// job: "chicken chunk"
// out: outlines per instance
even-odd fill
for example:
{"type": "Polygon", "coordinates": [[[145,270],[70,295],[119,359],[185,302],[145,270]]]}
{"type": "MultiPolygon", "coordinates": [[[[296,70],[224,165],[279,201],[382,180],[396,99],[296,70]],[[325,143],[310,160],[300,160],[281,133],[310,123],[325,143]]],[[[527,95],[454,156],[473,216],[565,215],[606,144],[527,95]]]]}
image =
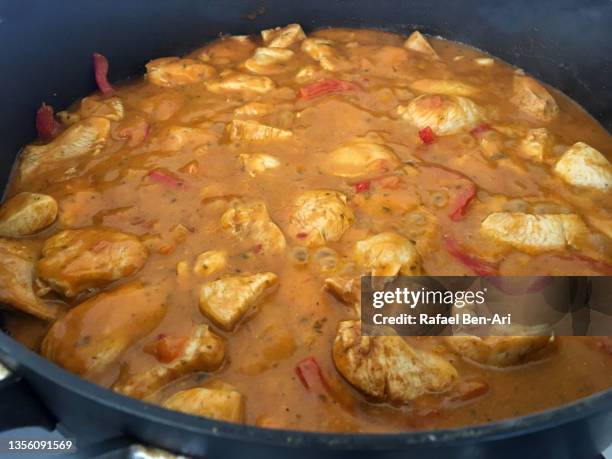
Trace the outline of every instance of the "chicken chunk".
{"type": "Polygon", "coordinates": [[[458,133],[467,129],[473,126],[483,119],[483,114],[482,109],[468,98],[457,96],[449,96],[437,94],[425,94],[414,99],[406,106],[398,106],[397,112],[404,119],[419,129],[423,129],[427,127],[431,128],[436,135],[446,135],[458,133]]]}
{"type": "Polygon", "coordinates": [[[34,286],[36,255],[34,250],[18,241],[0,238],[0,304],[5,304],[31,315],[44,320],[55,320],[59,315],[61,310],[57,304],[44,302],[35,294],[34,286]]]}
{"type": "Polygon", "coordinates": [[[266,171],[278,168],[281,164],[279,160],[274,156],[262,153],[258,153],[254,154],[240,154],[239,157],[246,172],[252,177],[265,173],[266,171]]]}
{"type": "Polygon", "coordinates": [[[320,189],[306,191],[298,197],[294,203],[289,219],[289,231],[301,244],[309,246],[317,246],[324,245],[328,242],[338,241],[354,221],[355,217],[353,212],[347,203],[347,197],[343,194],[333,190],[320,189]]]}
{"type": "Polygon", "coordinates": [[[216,144],[218,140],[218,134],[208,129],[200,127],[191,127],[172,125],[158,131],[157,134],[150,138],[149,148],[152,150],[157,150],[169,152],[176,152],[186,148],[191,148],[196,152],[200,152],[199,148],[209,146],[207,145],[216,144]]]}
{"type": "Polygon", "coordinates": [[[239,142],[243,141],[248,142],[262,142],[286,139],[292,137],[293,133],[290,131],[273,127],[251,120],[233,120],[227,127],[228,134],[231,141],[239,142]]]}
{"type": "Polygon", "coordinates": [[[370,271],[373,276],[394,276],[399,273],[403,275],[419,275],[422,271],[420,257],[413,243],[399,234],[392,232],[384,232],[355,243],[354,258],[358,265],[370,271]]]}
{"type": "Polygon", "coordinates": [[[87,376],[102,371],[118,359],[124,351],[137,341],[153,331],[164,317],[166,309],[165,303],[166,295],[162,286],[154,285],[145,287],[139,283],[130,283],[97,295],[73,308],[63,317],[55,322],[43,340],[42,347],[42,355],[72,372],[82,376],[87,376]]]}
{"type": "Polygon", "coordinates": [[[542,122],[548,122],[555,118],[559,112],[559,108],[555,100],[552,96],[542,85],[532,78],[524,75],[516,75],[513,78],[513,94],[510,100],[523,112],[542,122]]]}
{"type": "Polygon", "coordinates": [[[77,113],[79,119],[83,119],[91,117],[100,117],[108,119],[110,121],[121,121],[124,117],[125,110],[122,100],[118,97],[108,97],[100,98],[95,96],[93,97],[86,97],[82,99],[77,113]]]}
{"type": "Polygon", "coordinates": [[[543,162],[548,155],[552,147],[552,137],[549,131],[545,128],[538,128],[536,129],[530,129],[520,143],[519,148],[519,153],[523,156],[536,162],[543,162]]]}
{"type": "Polygon", "coordinates": [[[577,239],[589,230],[577,214],[548,214],[536,215],[517,212],[497,212],[489,215],[481,224],[481,231],[486,235],[496,240],[509,244],[518,249],[530,253],[534,253],[552,250],[561,250],[569,246],[575,246],[577,239]]]}
{"type": "Polygon", "coordinates": [[[231,422],[242,422],[244,417],[245,403],[244,397],[231,386],[224,383],[221,387],[211,388],[194,388],[180,391],[176,393],[163,402],[164,407],[170,409],[193,415],[231,422]]]}
{"type": "Polygon", "coordinates": [[[209,62],[217,66],[226,67],[232,64],[236,64],[245,60],[251,55],[256,46],[254,42],[250,37],[241,35],[225,36],[213,42],[198,52],[196,52],[196,57],[204,62],[209,62]]]}
{"type": "Polygon", "coordinates": [[[260,94],[267,93],[276,87],[274,83],[268,76],[257,76],[232,72],[219,79],[207,82],[207,89],[214,93],[250,92],[260,94]]]}
{"type": "Polygon", "coordinates": [[[612,166],[605,156],[595,149],[582,142],[577,142],[568,149],[561,157],[554,167],[554,173],[559,176],[568,183],[575,186],[595,189],[601,191],[609,191],[612,187],[612,166]]]}
{"type": "Polygon", "coordinates": [[[323,290],[328,292],[341,302],[348,304],[354,304],[360,302],[360,282],[358,278],[354,278],[339,276],[335,276],[324,279],[323,290]]]}
{"type": "Polygon", "coordinates": [[[253,73],[265,75],[281,73],[287,70],[287,62],[293,58],[294,52],[288,49],[269,47],[261,47],[256,49],[252,57],[245,61],[244,65],[246,69],[253,73]]]}
{"type": "Polygon", "coordinates": [[[404,47],[410,50],[415,51],[434,59],[440,59],[437,53],[432,47],[424,36],[418,31],[414,31],[407,39],[404,43],[404,47]]]}
{"type": "Polygon", "coordinates": [[[333,346],[333,358],[337,369],[355,388],[377,401],[388,401],[405,404],[422,395],[447,391],[458,378],[457,370],[445,359],[432,353],[414,348],[399,336],[361,336],[360,323],[355,321],[344,321],[339,323],[337,334],[333,346]]]}
{"type": "Polygon", "coordinates": [[[166,57],[153,60],[146,64],[147,73],[146,77],[149,82],[158,86],[171,87],[198,83],[213,78],[216,74],[215,68],[201,61],[193,59],[173,57],[166,57]]]}
{"type": "Polygon", "coordinates": [[[55,290],[67,297],[73,297],[88,289],[99,288],[111,282],[128,276],[139,270],[147,260],[148,254],[147,250],[137,237],[111,229],[91,227],[89,228],[61,231],[45,241],[43,248],[43,256],[38,263],[39,276],[55,290]]]}
{"type": "Polygon", "coordinates": [[[420,79],[410,83],[410,88],[416,91],[431,94],[442,94],[446,95],[470,97],[478,93],[478,88],[471,85],[454,80],[430,79],[420,79]]]}
{"type": "Polygon", "coordinates": [[[221,224],[222,228],[240,240],[248,240],[259,246],[264,253],[277,253],[283,251],[286,246],[285,238],[281,230],[271,219],[266,206],[263,201],[255,200],[257,201],[247,202],[237,200],[231,203],[230,208],[221,216],[221,224]]]}
{"type": "Polygon", "coordinates": [[[205,284],[201,287],[199,303],[201,312],[221,328],[227,331],[232,331],[239,320],[243,318],[252,308],[254,304],[278,282],[278,276],[270,272],[265,272],[252,275],[232,276],[225,277],[205,284]]]}
{"type": "Polygon", "coordinates": [[[350,68],[350,62],[345,58],[341,54],[335,47],[335,43],[333,41],[321,38],[306,38],[301,45],[301,50],[304,52],[320,64],[323,69],[333,72],[347,70],[350,68]]]}
{"type": "Polygon", "coordinates": [[[225,268],[226,267],[228,259],[226,251],[215,250],[204,252],[196,258],[193,269],[194,273],[203,277],[208,276],[225,268]]]}
{"type": "Polygon", "coordinates": [[[535,353],[543,349],[551,342],[551,338],[547,336],[496,336],[488,337],[466,336],[453,336],[444,338],[446,342],[453,351],[465,359],[484,365],[499,367],[506,367],[516,365],[523,363],[527,360],[535,353]]]}
{"type": "Polygon", "coordinates": [[[299,24],[290,24],[284,27],[279,27],[272,29],[266,29],[261,32],[262,38],[264,42],[268,47],[275,48],[287,48],[300,41],[306,38],[306,36],[302,28],[299,24]]]}
{"type": "Polygon", "coordinates": [[[233,114],[235,118],[250,118],[263,116],[273,112],[275,107],[270,104],[266,103],[258,102],[249,102],[239,107],[234,110],[233,114]]]}
{"type": "Polygon", "coordinates": [[[369,174],[373,172],[395,169],[401,165],[401,161],[390,148],[385,145],[363,141],[355,141],[344,145],[330,152],[324,160],[321,167],[322,171],[330,175],[353,178],[369,174]]]}
{"type": "Polygon", "coordinates": [[[56,220],[58,209],[58,205],[55,199],[49,195],[26,192],[22,192],[8,199],[0,208],[0,236],[13,237],[20,237],[33,234],[51,225],[56,220]]]}
{"type": "Polygon", "coordinates": [[[70,126],[64,132],[47,144],[41,145],[28,145],[22,152],[19,168],[22,178],[27,179],[35,173],[43,172],[52,168],[59,162],[70,159],[75,159],[87,155],[97,155],[105,145],[110,129],[110,120],[100,117],[91,117],[70,126]]]}
{"type": "Polygon", "coordinates": [[[222,363],[225,356],[225,345],[223,339],[211,331],[208,325],[196,326],[189,336],[180,338],[164,336],[157,341],[155,351],[158,360],[162,359],[162,363],[153,366],[142,373],[128,374],[124,372],[113,386],[113,390],[123,394],[140,399],[148,397],[164,386],[177,379],[194,372],[211,372],[217,370],[222,363]],[[179,347],[177,355],[168,355],[168,350],[163,348],[172,338],[174,345],[179,347]]]}

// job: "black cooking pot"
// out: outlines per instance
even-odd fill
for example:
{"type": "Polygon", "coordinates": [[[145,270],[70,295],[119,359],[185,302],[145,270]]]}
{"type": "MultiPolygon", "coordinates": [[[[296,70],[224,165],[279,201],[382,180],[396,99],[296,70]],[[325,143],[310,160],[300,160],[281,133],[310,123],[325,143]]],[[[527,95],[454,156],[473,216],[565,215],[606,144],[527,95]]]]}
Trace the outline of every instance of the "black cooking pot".
{"type": "MultiPolygon", "coordinates": [[[[0,3],[0,38],[3,68],[0,72],[0,183],[5,184],[19,148],[34,137],[34,113],[42,100],[60,109],[94,90],[91,63],[92,50],[107,55],[111,64],[111,80],[118,81],[143,72],[143,63],[152,58],[186,52],[222,34],[253,34],[265,28],[299,21],[306,30],[331,26],[372,27],[406,34],[415,29],[473,45],[522,68],[573,97],[605,126],[612,129],[612,92],[609,87],[612,68],[612,2],[605,0],[526,0],[503,2],[476,0],[378,0],[314,0],[290,2],[286,0],[172,0],[82,0],[78,2],[31,0],[0,3]]],[[[124,436],[172,450],[200,456],[265,458],[282,457],[370,457],[477,458],[593,458],[612,442],[612,391],[600,393],[571,404],[537,414],[476,427],[419,433],[376,435],[310,433],[270,430],[192,417],[118,395],[68,373],[31,352],[0,331],[0,360],[16,373],[0,384],[0,430],[17,425],[41,424],[50,428],[58,418],[71,434],[102,437],[124,436]]],[[[93,453],[81,451],[82,458],[93,453]]]]}

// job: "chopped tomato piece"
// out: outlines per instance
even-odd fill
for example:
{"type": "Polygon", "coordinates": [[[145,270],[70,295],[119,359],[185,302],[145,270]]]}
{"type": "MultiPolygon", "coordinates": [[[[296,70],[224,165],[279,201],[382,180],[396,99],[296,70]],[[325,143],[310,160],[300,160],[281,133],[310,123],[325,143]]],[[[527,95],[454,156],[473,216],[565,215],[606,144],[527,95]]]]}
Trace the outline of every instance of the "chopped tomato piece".
{"type": "Polygon", "coordinates": [[[163,363],[170,363],[181,355],[184,351],[188,341],[187,337],[178,337],[174,336],[160,335],[156,341],[145,347],[145,351],[155,356],[157,360],[163,363]]]}
{"type": "Polygon", "coordinates": [[[314,357],[307,357],[298,363],[295,369],[297,375],[305,388],[314,393],[319,394],[323,394],[327,392],[328,386],[323,376],[323,374],[319,366],[314,357]]]}
{"type": "Polygon", "coordinates": [[[354,83],[343,80],[335,79],[325,79],[307,85],[300,88],[298,95],[299,100],[300,99],[308,100],[328,94],[355,91],[362,89],[354,83]]]}
{"type": "Polygon", "coordinates": [[[98,88],[102,94],[106,95],[114,91],[113,87],[109,84],[107,77],[109,66],[107,58],[103,55],[95,52],[93,55],[94,75],[98,88]]]}
{"type": "Polygon", "coordinates": [[[490,125],[486,124],[487,123],[482,123],[473,128],[470,132],[471,133],[474,135],[477,135],[487,131],[491,129],[490,125]]]}
{"type": "Polygon", "coordinates": [[[36,128],[39,139],[48,140],[54,136],[59,128],[59,124],[55,118],[53,107],[44,103],[42,103],[36,114],[36,128]]]}
{"type": "Polygon", "coordinates": [[[371,183],[368,179],[368,181],[363,181],[359,182],[354,185],[356,193],[360,193],[369,190],[371,185],[371,183]]]}
{"type": "Polygon", "coordinates": [[[151,170],[147,175],[151,180],[159,184],[166,186],[170,188],[180,188],[185,186],[184,182],[172,176],[162,172],[158,170],[151,170]]]}
{"type": "Polygon", "coordinates": [[[452,206],[450,211],[449,216],[453,221],[457,221],[461,219],[465,214],[469,203],[473,200],[476,195],[476,187],[473,182],[469,182],[469,184],[465,190],[458,196],[455,202],[452,206]]]}
{"type": "Polygon", "coordinates": [[[436,137],[431,127],[428,126],[418,131],[418,134],[421,140],[424,144],[431,144],[435,142],[436,141],[436,137]]]}
{"type": "Polygon", "coordinates": [[[459,247],[455,241],[446,237],[445,242],[446,249],[448,253],[477,274],[481,276],[497,276],[497,266],[490,262],[478,258],[466,253],[459,247]]]}

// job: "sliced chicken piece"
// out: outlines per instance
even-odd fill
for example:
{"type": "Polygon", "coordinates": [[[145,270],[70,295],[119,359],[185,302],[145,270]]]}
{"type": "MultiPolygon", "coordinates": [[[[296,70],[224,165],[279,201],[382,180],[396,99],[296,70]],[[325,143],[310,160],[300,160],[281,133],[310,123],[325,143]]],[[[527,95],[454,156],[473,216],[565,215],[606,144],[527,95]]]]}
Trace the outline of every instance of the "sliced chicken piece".
{"type": "Polygon", "coordinates": [[[118,359],[125,350],[155,329],[164,317],[166,309],[165,303],[166,295],[163,286],[157,285],[144,286],[139,283],[130,283],[97,295],[73,308],[63,317],[55,322],[43,340],[42,347],[42,355],[72,372],[82,376],[86,376],[102,371],[118,359]]]}
{"type": "Polygon", "coordinates": [[[548,122],[555,118],[559,112],[559,108],[555,100],[552,96],[542,85],[532,78],[524,75],[517,75],[513,76],[513,94],[510,100],[514,104],[523,112],[542,122],[548,122]]]}
{"type": "Polygon", "coordinates": [[[241,394],[228,384],[224,384],[219,387],[211,388],[195,388],[179,391],[164,401],[163,406],[169,409],[193,415],[231,422],[242,422],[244,418],[245,400],[241,394]]]}
{"type": "Polygon", "coordinates": [[[359,278],[346,277],[340,276],[336,276],[325,279],[324,282],[323,289],[331,294],[340,301],[347,304],[353,304],[360,301],[360,283],[359,278]]]}
{"type": "Polygon", "coordinates": [[[231,141],[240,142],[240,141],[253,142],[263,142],[290,138],[294,135],[291,131],[268,126],[252,120],[233,120],[227,127],[228,134],[231,141]]]}
{"type": "Polygon", "coordinates": [[[457,370],[445,359],[432,353],[414,348],[400,336],[362,336],[359,321],[344,321],[339,323],[337,334],[333,346],[333,357],[336,368],[356,389],[375,400],[406,404],[422,395],[447,391],[458,378],[457,370]]]}
{"type": "Polygon", "coordinates": [[[193,84],[208,80],[216,76],[216,71],[214,67],[198,60],[186,58],[170,57],[154,59],[146,64],[147,73],[146,77],[149,82],[158,86],[170,87],[193,84]]]}
{"type": "Polygon", "coordinates": [[[128,374],[124,372],[113,386],[113,390],[122,394],[141,399],[148,397],[164,386],[175,380],[194,372],[211,372],[217,370],[221,365],[225,356],[225,345],[223,339],[211,331],[207,324],[196,326],[189,336],[183,337],[162,337],[156,341],[154,351],[158,359],[163,362],[150,368],[142,373],[128,374]],[[164,348],[171,341],[178,349],[169,350],[164,348]]]}
{"type": "Polygon", "coordinates": [[[321,70],[319,66],[315,65],[306,65],[296,72],[294,79],[296,82],[301,84],[310,83],[317,79],[321,79],[320,76],[323,71],[321,70]]]}
{"type": "Polygon", "coordinates": [[[410,83],[410,88],[416,91],[431,94],[441,94],[455,96],[462,96],[469,97],[474,95],[479,92],[478,88],[468,84],[455,80],[431,79],[419,79],[410,83]]]}
{"type": "Polygon", "coordinates": [[[328,242],[338,241],[354,221],[355,217],[353,212],[347,203],[347,197],[342,193],[333,190],[320,189],[306,191],[298,197],[294,203],[289,219],[289,231],[292,237],[296,238],[301,244],[308,246],[317,246],[324,245],[328,242]]]}
{"type": "Polygon", "coordinates": [[[351,65],[349,61],[344,57],[341,54],[335,46],[334,42],[330,40],[319,38],[306,38],[301,45],[301,50],[319,63],[323,69],[334,72],[335,71],[341,71],[350,69],[351,65]]]}
{"type": "Polygon", "coordinates": [[[272,29],[266,29],[261,32],[262,38],[264,42],[268,47],[277,48],[287,48],[306,38],[306,36],[302,28],[299,24],[290,24],[284,27],[279,27],[272,29]]]}
{"type": "Polygon", "coordinates": [[[214,93],[250,92],[261,94],[266,93],[275,88],[274,82],[268,76],[257,76],[232,72],[219,79],[207,82],[207,89],[214,93]]]}
{"type": "Polygon", "coordinates": [[[34,286],[36,255],[35,251],[18,241],[0,238],[0,304],[5,304],[31,315],[44,320],[54,320],[60,315],[61,309],[57,304],[44,302],[36,295],[34,286]]]}
{"type": "Polygon", "coordinates": [[[259,248],[266,253],[277,253],[283,251],[286,246],[285,238],[281,230],[271,219],[264,202],[259,200],[248,202],[236,200],[231,203],[230,208],[221,216],[221,224],[222,228],[240,240],[251,240],[254,244],[262,246],[259,248]]]}
{"type": "Polygon", "coordinates": [[[401,161],[390,148],[385,145],[381,144],[364,141],[354,141],[346,144],[330,152],[324,160],[321,166],[321,170],[326,174],[352,178],[370,174],[374,172],[395,169],[401,165],[401,161]]]}
{"type": "Polygon", "coordinates": [[[394,276],[398,274],[407,275],[418,275],[422,273],[422,265],[420,257],[413,242],[394,232],[384,232],[355,243],[354,258],[357,264],[366,269],[374,276],[394,276]]]}
{"type": "Polygon", "coordinates": [[[407,39],[404,43],[404,47],[413,51],[415,51],[434,59],[438,60],[440,58],[436,52],[423,35],[418,31],[414,31],[407,39]]]}
{"type": "Polygon", "coordinates": [[[210,145],[218,143],[219,135],[211,130],[200,127],[191,127],[172,125],[162,129],[150,139],[149,149],[154,150],[158,150],[172,152],[180,151],[184,148],[191,148],[195,151],[200,152],[199,147],[205,148],[210,145]]]}
{"type": "Polygon", "coordinates": [[[0,236],[11,237],[20,237],[33,234],[51,225],[56,220],[58,209],[58,205],[55,199],[51,196],[43,194],[23,192],[12,197],[0,206],[0,236]]]}
{"type": "Polygon", "coordinates": [[[548,344],[552,342],[551,338],[547,336],[496,336],[488,337],[466,336],[452,336],[450,337],[445,337],[445,341],[454,352],[466,359],[484,365],[499,367],[506,367],[520,364],[526,362],[535,353],[545,348],[548,344]]]}
{"type": "Polygon", "coordinates": [[[244,65],[246,69],[253,73],[264,75],[267,75],[281,73],[288,69],[287,62],[291,60],[295,53],[288,49],[269,47],[261,47],[256,49],[252,57],[245,61],[244,65]]]}
{"type": "Polygon", "coordinates": [[[227,264],[228,258],[226,251],[215,250],[203,252],[196,258],[193,269],[193,272],[198,275],[203,277],[208,276],[225,268],[227,264]]]}
{"type": "Polygon", "coordinates": [[[239,118],[247,118],[258,117],[266,115],[274,111],[274,107],[270,104],[259,102],[250,102],[235,109],[233,113],[234,117],[239,118]]]}
{"type": "Polygon", "coordinates": [[[195,53],[197,58],[204,62],[209,62],[215,65],[225,67],[242,62],[251,55],[256,46],[249,36],[237,35],[235,36],[227,36],[215,41],[199,51],[195,53]]]}
{"type": "Polygon", "coordinates": [[[254,177],[260,174],[264,174],[266,171],[278,168],[281,164],[279,160],[274,156],[262,153],[250,154],[239,154],[239,159],[240,159],[246,172],[252,177],[254,177]]]}
{"type": "Polygon", "coordinates": [[[589,231],[578,215],[572,214],[548,214],[536,215],[517,212],[497,212],[489,215],[481,224],[481,231],[486,235],[494,239],[508,244],[520,250],[530,253],[564,249],[568,246],[575,246],[578,239],[589,231]]]}
{"type": "Polygon", "coordinates": [[[37,264],[39,276],[55,290],[67,297],[73,297],[86,290],[103,287],[111,282],[128,276],[136,272],[143,266],[147,259],[148,253],[145,247],[136,236],[110,229],[98,227],[91,227],[82,229],[64,230],[47,239],[43,247],[43,256],[37,264]]]}
{"type": "Polygon", "coordinates": [[[125,110],[122,100],[118,97],[106,97],[102,98],[95,96],[82,98],[77,114],[80,120],[91,117],[100,117],[108,119],[110,121],[121,121],[124,117],[125,110]]]}
{"type": "Polygon", "coordinates": [[[228,276],[205,284],[201,287],[199,303],[201,312],[218,326],[227,331],[232,331],[239,320],[243,318],[252,308],[256,302],[278,282],[278,275],[269,272],[250,275],[228,276]]]}
{"type": "Polygon", "coordinates": [[[41,145],[28,145],[21,154],[19,170],[22,177],[26,179],[35,173],[39,173],[48,170],[63,160],[74,159],[87,155],[97,155],[105,145],[110,129],[110,123],[108,119],[100,117],[91,117],[70,126],[64,132],[47,144],[41,145]]]}
{"type": "Polygon", "coordinates": [[[594,189],[602,191],[609,191],[612,187],[612,166],[605,156],[595,149],[582,142],[577,142],[566,151],[555,165],[553,171],[564,180],[568,183],[575,186],[594,189]]]}
{"type": "Polygon", "coordinates": [[[419,96],[411,101],[407,106],[398,106],[397,113],[404,119],[419,129],[431,128],[436,135],[446,135],[458,133],[472,127],[484,118],[482,109],[468,98],[457,96],[449,96],[437,94],[427,94],[419,96]]]}
{"type": "Polygon", "coordinates": [[[552,147],[552,136],[546,128],[539,128],[535,129],[530,129],[520,143],[519,148],[519,153],[523,156],[536,162],[543,162],[548,156],[552,147]]]}

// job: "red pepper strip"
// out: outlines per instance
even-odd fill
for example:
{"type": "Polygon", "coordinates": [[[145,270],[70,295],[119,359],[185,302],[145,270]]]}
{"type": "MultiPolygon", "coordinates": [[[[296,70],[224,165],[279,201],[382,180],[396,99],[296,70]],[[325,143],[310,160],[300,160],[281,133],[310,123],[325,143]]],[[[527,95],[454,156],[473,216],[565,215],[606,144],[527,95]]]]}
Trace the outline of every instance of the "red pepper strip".
{"type": "Polygon", "coordinates": [[[449,254],[458,260],[477,274],[481,276],[497,276],[497,267],[492,263],[478,258],[466,253],[457,245],[455,241],[449,238],[445,238],[445,246],[449,254]]]}
{"type": "Polygon", "coordinates": [[[369,180],[365,180],[367,181],[362,181],[355,184],[354,185],[356,193],[360,193],[366,191],[370,189],[371,183],[369,180]]]}
{"type": "Polygon", "coordinates": [[[478,125],[470,131],[471,134],[476,135],[480,134],[487,131],[491,129],[490,125],[486,124],[487,123],[483,123],[478,125]]]}
{"type": "Polygon", "coordinates": [[[295,369],[295,372],[306,389],[316,394],[322,395],[328,392],[329,387],[317,362],[314,357],[307,357],[298,363],[295,369]]]}
{"type": "Polygon", "coordinates": [[[151,180],[157,183],[174,189],[183,187],[185,184],[180,180],[176,178],[157,170],[151,170],[147,175],[151,180]]]}
{"type": "Polygon", "coordinates": [[[559,258],[566,260],[575,261],[577,260],[585,262],[592,266],[597,271],[610,275],[612,275],[612,265],[604,261],[600,260],[594,259],[585,255],[579,254],[574,254],[572,255],[559,255],[559,258]]]}
{"type": "Polygon", "coordinates": [[[298,98],[306,100],[333,93],[356,91],[362,89],[354,83],[337,79],[325,79],[303,86],[298,93],[298,98]]]}
{"type": "Polygon", "coordinates": [[[109,84],[107,77],[109,66],[107,58],[101,54],[94,52],[93,55],[94,75],[98,88],[102,94],[106,95],[114,91],[113,87],[109,84]]]}
{"type": "Polygon", "coordinates": [[[469,182],[469,186],[463,193],[459,195],[456,201],[452,207],[449,216],[453,221],[457,221],[461,219],[465,214],[469,203],[473,200],[476,195],[476,188],[475,183],[469,182]]]}
{"type": "Polygon", "coordinates": [[[49,140],[56,134],[60,126],[54,116],[54,111],[52,106],[42,103],[36,114],[36,129],[39,138],[43,140],[49,140]]]}
{"type": "Polygon", "coordinates": [[[436,141],[436,137],[431,127],[428,126],[418,131],[418,134],[421,140],[424,144],[431,144],[435,142],[436,141]]]}

